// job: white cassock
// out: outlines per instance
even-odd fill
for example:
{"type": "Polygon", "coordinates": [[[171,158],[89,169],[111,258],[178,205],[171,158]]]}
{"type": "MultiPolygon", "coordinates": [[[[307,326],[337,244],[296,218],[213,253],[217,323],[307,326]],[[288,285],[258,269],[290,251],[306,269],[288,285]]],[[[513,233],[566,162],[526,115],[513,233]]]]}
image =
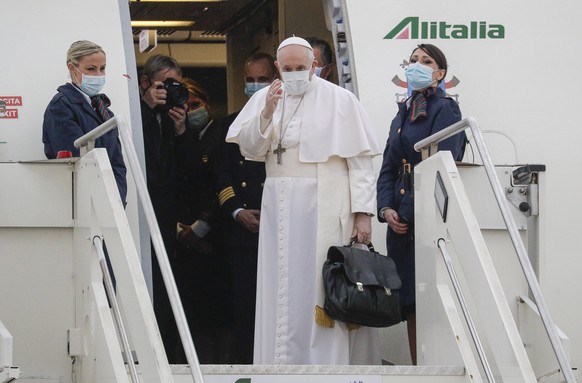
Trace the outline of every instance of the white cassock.
{"type": "Polygon", "coordinates": [[[266,162],[266,178],[262,201],[259,242],[254,360],[256,364],[380,364],[378,329],[363,327],[349,330],[346,324],[326,317],[322,308],[324,300],[322,270],[329,246],[347,244],[352,234],[355,212],[375,213],[376,189],[372,158],[381,152],[375,133],[362,106],[352,93],[329,82],[314,76],[304,96],[289,95],[281,99],[270,123],[261,119],[260,114],[264,107],[268,87],[257,92],[248,102],[230,127],[226,140],[238,143],[246,158],[266,162]],[[276,149],[279,143],[286,150],[281,155],[281,164],[277,163],[276,149]],[[269,125],[262,135],[260,125],[269,125]]]}

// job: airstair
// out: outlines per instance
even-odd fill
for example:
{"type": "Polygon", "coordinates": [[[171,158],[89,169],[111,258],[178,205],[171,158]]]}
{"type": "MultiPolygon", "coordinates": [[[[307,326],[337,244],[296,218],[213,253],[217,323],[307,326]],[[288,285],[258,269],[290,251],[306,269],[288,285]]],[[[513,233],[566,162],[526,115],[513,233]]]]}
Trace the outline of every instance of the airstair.
{"type": "Polygon", "coordinates": [[[0,205],[0,262],[0,383],[17,379],[24,382],[231,382],[243,383],[286,382],[364,383],[397,382],[576,382],[576,377],[568,362],[569,340],[552,322],[531,264],[538,264],[543,254],[526,254],[524,242],[534,249],[539,188],[543,186],[543,171],[538,167],[496,167],[492,165],[475,119],[467,119],[416,145],[428,157],[415,168],[418,328],[418,366],[239,366],[199,364],[142,175],[125,119],[117,116],[75,142],[82,150],[81,158],[0,163],[0,176],[4,180],[0,205]],[[105,150],[91,148],[96,137],[118,127],[124,149],[141,200],[189,365],[169,365],[164,352],[136,247],[105,150]],[[465,128],[470,128],[484,165],[457,166],[447,151],[428,156],[438,141],[465,128]],[[104,248],[110,258],[112,269],[108,270],[104,248]]]}

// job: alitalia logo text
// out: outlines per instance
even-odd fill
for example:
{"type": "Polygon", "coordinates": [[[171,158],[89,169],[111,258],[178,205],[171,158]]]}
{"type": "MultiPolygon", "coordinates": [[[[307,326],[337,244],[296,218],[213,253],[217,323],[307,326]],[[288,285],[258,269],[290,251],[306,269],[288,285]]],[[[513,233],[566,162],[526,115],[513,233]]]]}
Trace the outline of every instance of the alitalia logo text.
{"type": "Polygon", "coordinates": [[[505,27],[500,24],[489,24],[484,21],[471,21],[467,24],[451,24],[444,21],[422,21],[417,17],[406,17],[387,34],[383,39],[503,39],[505,36],[505,27]]]}

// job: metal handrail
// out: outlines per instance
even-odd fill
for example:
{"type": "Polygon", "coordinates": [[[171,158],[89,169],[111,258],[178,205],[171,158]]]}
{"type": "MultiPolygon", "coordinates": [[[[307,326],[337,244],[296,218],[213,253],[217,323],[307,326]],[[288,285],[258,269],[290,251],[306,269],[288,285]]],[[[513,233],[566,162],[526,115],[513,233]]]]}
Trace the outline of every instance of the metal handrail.
{"type": "Polygon", "coordinates": [[[126,120],[121,116],[115,116],[90,132],[81,137],[74,142],[75,147],[90,146],[94,140],[117,126],[121,137],[124,153],[132,173],[150,231],[151,239],[169,299],[187,361],[190,366],[192,376],[195,383],[205,383],[190,331],[168,257],[157,221],[144,176],[141,169],[126,120]]]}
{"type": "Polygon", "coordinates": [[[462,120],[445,128],[424,139],[417,142],[414,146],[415,151],[420,152],[421,150],[446,139],[464,130],[468,127],[473,131],[473,127],[476,127],[478,130],[478,124],[476,120],[472,117],[467,118],[462,120]]]}
{"type": "Polygon", "coordinates": [[[509,234],[514,248],[517,254],[519,262],[538,309],[547,334],[565,379],[567,383],[575,383],[576,381],[562,344],[559,339],[556,327],[551,317],[524,245],[514,220],[513,216],[510,212],[509,205],[505,197],[503,188],[496,174],[495,169],[478,124],[475,118],[468,117],[416,143],[413,148],[418,152],[426,150],[430,147],[434,147],[439,142],[469,127],[483,163],[484,167],[509,234]]]}
{"type": "Polygon", "coordinates": [[[114,315],[115,325],[127,358],[127,364],[129,369],[132,382],[139,383],[140,381],[138,376],[126,331],[123,322],[111,276],[106,260],[104,252],[102,239],[98,236],[94,236],[93,240],[93,244],[97,252],[99,259],[99,264],[102,272],[106,293],[110,303],[114,315]]]}
{"type": "Polygon", "coordinates": [[[81,155],[83,155],[94,148],[94,144],[97,138],[98,138],[112,130],[118,126],[118,117],[113,117],[89,132],[75,140],[73,144],[77,148],[81,148],[81,155]]]}
{"type": "Polygon", "coordinates": [[[454,289],[460,304],[464,316],[467,323],[470,334],[472,338],[480,360],[487,378],[490,383],[495,383],[494,375],[485,352],[469,310],[459,281],[446,246],[446,242],[443,238],[439,238],[436,245],[439,247],[442,256],[454,289]]]}

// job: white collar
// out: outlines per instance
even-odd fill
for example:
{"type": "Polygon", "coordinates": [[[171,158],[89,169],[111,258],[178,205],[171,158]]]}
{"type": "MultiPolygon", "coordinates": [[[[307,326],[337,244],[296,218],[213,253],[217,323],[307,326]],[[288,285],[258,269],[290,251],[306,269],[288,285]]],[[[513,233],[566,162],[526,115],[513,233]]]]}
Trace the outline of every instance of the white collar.
{"type": "Polygon", "coordinates": [[[91,100],[89,96],[85,93],[72,82],[71,81],[72,86],[79,92],[80,92],[89,104],[91,104],[91,100]]]}

